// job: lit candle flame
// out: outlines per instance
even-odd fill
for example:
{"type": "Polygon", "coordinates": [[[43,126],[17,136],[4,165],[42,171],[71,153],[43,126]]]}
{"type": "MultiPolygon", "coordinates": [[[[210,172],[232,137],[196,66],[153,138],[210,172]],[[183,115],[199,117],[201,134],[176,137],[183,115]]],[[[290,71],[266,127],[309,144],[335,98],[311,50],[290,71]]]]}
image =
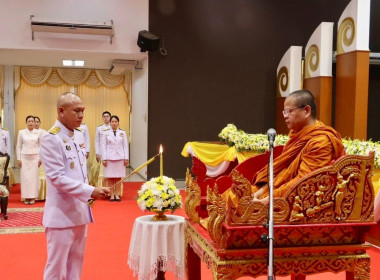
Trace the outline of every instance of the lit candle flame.
{"type": "Polygon", "coordinates": [[[160,144],[159,153],[162,154],[163,153],[163,149],[162,144],[160,144]]]}

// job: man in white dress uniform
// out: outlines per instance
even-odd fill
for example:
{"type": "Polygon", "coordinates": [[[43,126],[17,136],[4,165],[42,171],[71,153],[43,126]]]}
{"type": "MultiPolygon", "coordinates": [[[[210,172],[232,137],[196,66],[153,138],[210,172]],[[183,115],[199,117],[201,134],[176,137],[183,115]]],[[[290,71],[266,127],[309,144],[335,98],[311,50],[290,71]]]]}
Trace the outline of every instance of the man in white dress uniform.
{"type": "Polygon", "coordinates": [[[86,124],[82,123],[79,129],[82,133],[84,138],[84,142],[86,151],[86,158],[88,159],[89,154],[90,150],[90,147],[89,132],[86,124]]]}
{"type": "MultiPolygon", "coordinates": [[[[9,134],[8,130],[4,129],[2,126],[2,120],[0,116],[0,152],[4,154],[8,154],[11,158],[11,146],[9,134]]],[[[9,219],[8,218],[7,212],[8,202],[8,196],[4,197],[0,197],[1,212],[3,215],[5,220],[9,219]]],[[[8,192],[9,190],[9,186],[7,186],[8,192]]]]}
{"type": "Polygon", "coordinates": [[[80,98],[72,93],[65,93],[58,98],[57,107],[58,115],[56,123],[42,138],[40,150],[40,156],[45,169],[47,184],[47,194],[44,212],[43,221],[47,243],[47,251],[48,255],[44,273],[44,280],[80,280],[81,276],[87,233],[87,224],[93,222],[92,213],[87,201],[91,198],[104,198],[109,192],[108,188],[90,186],[87,180],[86,157],[86,150],[79,139],[83,139],[82,133],[74,128],[80,127],[85,107],[80,98]]]}
{"type": "Polygon", "coordinates": [[[111,113],[107,111],[106,111],[102,113],[102,118],[104,123],[96,128],[95,141],[95,149],[96,159],[98,163],[101,159],[101,138],[104,132],[109,130],[110,128],[110,123],[111,113]]]}
{"type": "Polygon", "coordinates": [[[11,146],[9,134],[8,130],[3,128],[2,125],[2,120],[0,116],[0,152],[4,154],[8,154],[11,158],[11,146]]]}

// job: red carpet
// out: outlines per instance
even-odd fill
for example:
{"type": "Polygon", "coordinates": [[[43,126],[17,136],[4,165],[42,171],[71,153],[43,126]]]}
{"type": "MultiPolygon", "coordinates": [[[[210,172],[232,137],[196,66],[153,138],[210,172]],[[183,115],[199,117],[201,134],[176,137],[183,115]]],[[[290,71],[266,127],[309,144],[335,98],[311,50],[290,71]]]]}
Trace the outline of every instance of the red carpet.
{"type": "Polygon", "coordinates": [[[0,223],[0,234],[30,233],[44,232],[44,228],[42,226],[42,222],[43,208],[33,208],[29,209],[23,208],[11,208],[8,212],[8,220],[2,220],[0,223]]]}
{"type": "MultiPolygon", "coordinates": [[[[127,259],[130,237],[134,220],[139,216],[151,213],[144,213],[139,209],[135,200],[137,190],[143,183],[125,183],[124,194],[122,202],[96,201],[93,210],[95,223],[89,225],[89,230],[82,279],[87,280],[122,280],[137,279],[127,265],[127,259]]],[[[44,233],[21,234],[0,234],[0,280],[18,280],[25,279],[38,280],[42,279],[43,272],[46,259],[46,243],[44,233]]],[[[380,279],[380,251],[374,248],[369,251],[371,258],[371,279],[380,279]]],[[[19,201],[20,197],[15,193],[18,188],[12,188],[9,208],[28,208],[43,207],[44,202],[38,202],[34,205],[25,205],[19,201]]],[[[332,280],[345,280],[345,273],[338,274],[326,273],[307,277],[307,280],[327,279],[332,280]]],[[[202,280],[212,280],[212,275],[208,268],[202,265],[202,280]]],[[[183,209],[175,211],[175,215],[185,215],[183,209]]],[[[174,280],[173,274],[167,273],[166,280],[174,280]]],[[[267,275],[256,279],[262,280],[267,279],[267,275]]],[[[290,279],[290,277],[278,277],[275,279],[290,279]]],[[[252,278],[245,277],[238,280],[246,280],[252,278]]]]}

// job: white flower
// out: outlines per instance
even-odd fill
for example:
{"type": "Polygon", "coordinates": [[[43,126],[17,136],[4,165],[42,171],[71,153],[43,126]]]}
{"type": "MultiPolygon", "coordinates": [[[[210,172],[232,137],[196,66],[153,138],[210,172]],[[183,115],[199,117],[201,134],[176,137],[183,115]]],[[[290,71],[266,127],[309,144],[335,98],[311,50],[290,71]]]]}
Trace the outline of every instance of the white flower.
{"type": "Polygon", "coordinates": [[[165,210],[174,210],[180,208],[182,205],[180,196],[179,191],[175,186],[175,181],[171,178],[164,176],[160,177],[156,177],[152,178],[148,181],[143,184],[138,192],[138,199],[137,199],[139,207],[143,210],[156,210],[160,211],[165,210]]]}
{"type": "MultiPolygon", "coordinates": [[[[269,143],[266,134],[248,134],[242,130],[238,130],[236,126],[232,124],[228,124],[225,128],[224,127],[218,136],[224,144],[225,143],[231,146],[235,146],[238,151],[245,151],[266,152],[269,148],[269,143]]],[[[345,149],[347,154],[360,155],[368,155],[371,151],[375,151],[375,157],[374,168],[380,168],[380,142],[374,142],[370,140],[366,141],[361,141],[357,139],[352,140],[350,139],[342,139],[345,149]]],[[[284,145],[288,142],[289,138],[287,135],[278,134],[275,139],[275,145],[284,145]]]]}
{"type": "Polygon", "coordinates": [[[146,210],[146,205],[144,200],[142,200],[138,206],[139,206],[141,210],[146,210]]]}

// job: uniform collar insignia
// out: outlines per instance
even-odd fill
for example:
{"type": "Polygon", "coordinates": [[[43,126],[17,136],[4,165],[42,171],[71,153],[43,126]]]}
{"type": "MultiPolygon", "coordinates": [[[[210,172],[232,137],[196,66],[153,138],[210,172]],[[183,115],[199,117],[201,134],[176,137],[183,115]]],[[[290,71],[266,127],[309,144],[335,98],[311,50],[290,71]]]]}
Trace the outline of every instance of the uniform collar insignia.
{"type": "Polygon", "coordinates": [[[53,127],[53,128],[49,130],[49,133],[53,134],[54,135],[55,135],[61,130],[60,127],[56,126],[57,127],[53,127]]]}

